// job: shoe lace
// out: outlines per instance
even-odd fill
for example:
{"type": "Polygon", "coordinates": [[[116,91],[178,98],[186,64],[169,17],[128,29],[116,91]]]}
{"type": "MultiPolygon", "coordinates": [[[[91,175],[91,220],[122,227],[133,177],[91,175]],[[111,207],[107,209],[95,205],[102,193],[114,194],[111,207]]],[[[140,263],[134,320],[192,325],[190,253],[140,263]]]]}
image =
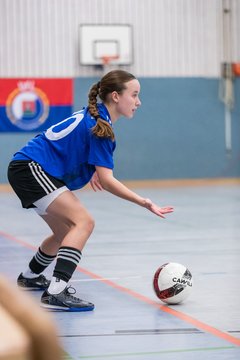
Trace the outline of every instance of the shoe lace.
{"type": "Polygon", "coordinates": [[[81,300],[77,297],[76,297],[72,295],[76,293],[76,289],[70,285],[71,286],[69,286],[65,289],[66,293],[70,298],[79,301],[77,300],[81,300]]]}
{"type": "Polygon", "coordinates": [[[39,277],[40,278],[38,279],[47,280],[45,276],[42,274],[40,274],[39,277]]]}

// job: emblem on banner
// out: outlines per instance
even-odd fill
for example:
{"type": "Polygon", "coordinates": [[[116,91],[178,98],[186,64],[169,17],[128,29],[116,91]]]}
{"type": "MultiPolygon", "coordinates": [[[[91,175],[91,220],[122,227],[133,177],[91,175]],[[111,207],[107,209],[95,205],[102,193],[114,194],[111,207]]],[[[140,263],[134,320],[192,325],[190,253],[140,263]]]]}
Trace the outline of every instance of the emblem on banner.
{"type": "Polygon", "coordinates": [[[12,124],[23,130],[27,130],[29,131],[34,130],[41,126],[46,120],[48,116],[49,112],[49,101],[45,93],[40,89],[36,87],[34,81],[26,80],[28,81],[19,81],[17,84],[18,87],[11,92],[8,97],[6,103],[6,112],[8,117],[12,124]]]}

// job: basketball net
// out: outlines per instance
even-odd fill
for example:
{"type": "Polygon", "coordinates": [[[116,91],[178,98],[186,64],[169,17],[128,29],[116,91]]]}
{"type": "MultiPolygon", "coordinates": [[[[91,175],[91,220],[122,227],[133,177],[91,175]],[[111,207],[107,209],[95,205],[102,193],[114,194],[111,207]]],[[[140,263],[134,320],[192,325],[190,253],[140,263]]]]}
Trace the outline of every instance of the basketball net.
{"type": "Polygon", "coordinates": [[[101,57],[103,73],[105,74],[110,71],[111,71],[112,67],[118,63],[115,61],[119,59],[119,56],[117,55],[105,55],[101,57]]]}

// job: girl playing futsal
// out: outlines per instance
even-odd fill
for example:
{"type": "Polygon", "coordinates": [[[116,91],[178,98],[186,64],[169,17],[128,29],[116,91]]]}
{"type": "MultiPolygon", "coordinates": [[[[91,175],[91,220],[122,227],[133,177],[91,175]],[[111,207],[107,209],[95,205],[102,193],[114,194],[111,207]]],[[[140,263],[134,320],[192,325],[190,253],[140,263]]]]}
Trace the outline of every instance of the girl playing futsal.
{"type": "Polygon", "coordinates": [[[20,274],[17,281],[18,285],[28,290],[39,289],[44,291],[41,300],[42,306],[55,310],[72,311],[82,311],[93,310],[93,304],[72,295],[76,290],[67,285],[81,258],[83,247],[94,229],[94,220],[76,196],[72,191],[81,188],[89,182],[94,191],[103,189],[115,195],[145,208],[163,219],[164,215],[173,211],[173,207],[159,207],[150,200],[142,197],[129,189],[113,176],[113,154],[115,147],[115,138],[112,126],[121,115],[130,119],[141,104],[139,97],[140,85],[137,79],[130,73],[120,70],[115,70],[108,73],[90,89],[88,107],[75,113],[70,117],[54,125],[28,142],[22,149],[15,154],[8,167],[8,180],[21,201],[24,208],[34,208],[51,229],[52,234],[44,240],[24,272],[20,274]],[[56,263],[51,281],[41,274],[56,257],[56,263]],[[98,97],[101,101],[97,102],[98,97]]]}

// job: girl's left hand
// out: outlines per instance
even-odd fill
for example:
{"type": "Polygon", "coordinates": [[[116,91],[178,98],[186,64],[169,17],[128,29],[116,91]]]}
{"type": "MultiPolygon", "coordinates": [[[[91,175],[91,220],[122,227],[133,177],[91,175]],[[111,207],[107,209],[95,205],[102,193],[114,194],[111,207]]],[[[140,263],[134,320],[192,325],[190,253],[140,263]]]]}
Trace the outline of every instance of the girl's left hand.
{"type": "Polygon", "coordinates": [[[158,216],[162,218],[166,218],[165,217],[164,215],[170,213],[174,211],[174,208],[170,206],[164,207],[160,207],[155,204],[149,199],[145,199],[144,207],[146,208],[153,213],[158,216]]]}
{"type": "Polygon", "coordinates": [[[103,188],[100,182],[97,172],[95,172],[92,177],[90,181],[90,184],[92,188],[95,192],[98,190],[102,191],[103,189],[103,188]]]}

